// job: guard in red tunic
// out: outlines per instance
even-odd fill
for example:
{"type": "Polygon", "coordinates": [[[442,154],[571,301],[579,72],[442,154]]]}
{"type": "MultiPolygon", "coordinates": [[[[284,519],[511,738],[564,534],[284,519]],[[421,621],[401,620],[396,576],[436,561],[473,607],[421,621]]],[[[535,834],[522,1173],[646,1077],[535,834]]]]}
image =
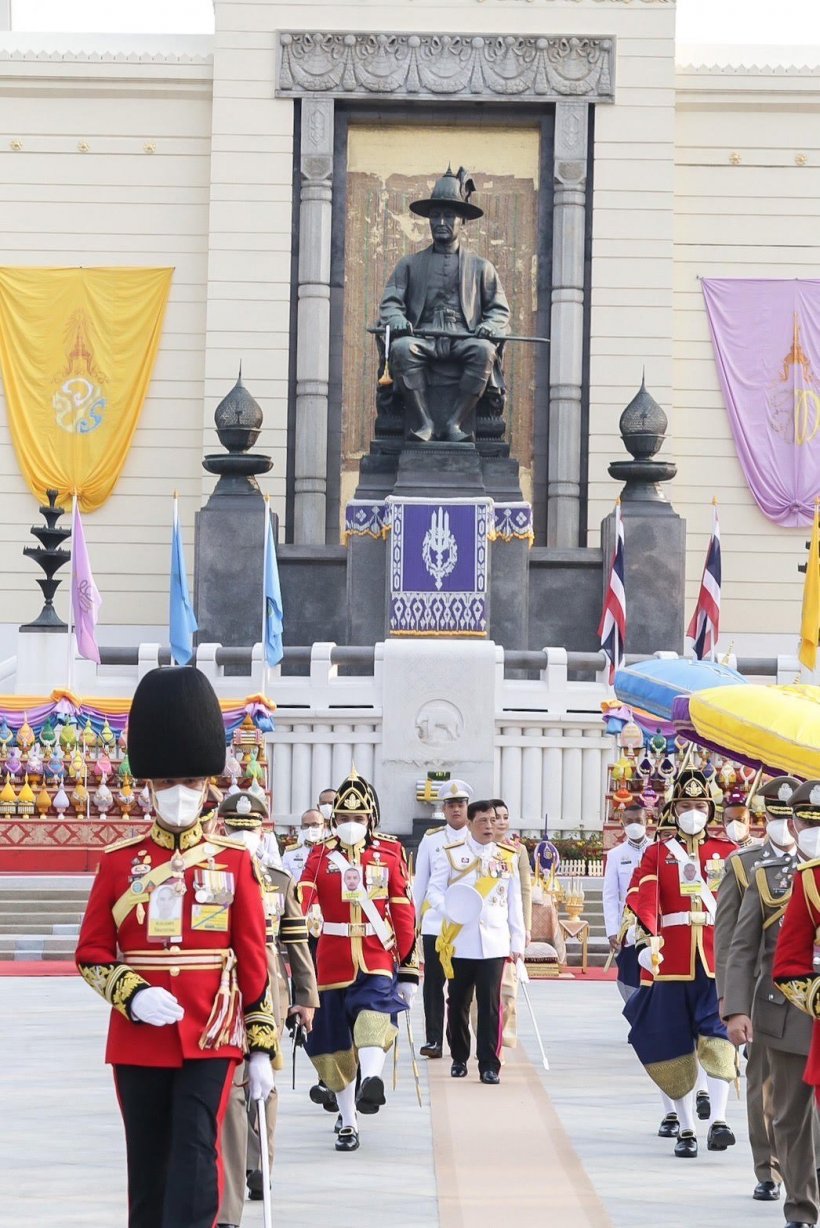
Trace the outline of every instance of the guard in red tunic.
{"type": "Polygon", "coordinates": [[[736,1055],[718,1011],[714,977],[714,936],[715,896],[724,873],[724,860],[736,846],[711,837],[705,829],[715,810],[706,779],[699,771],[684,769],[675,782],[670,812],[677,831],[671,835],[659,830],[657,841],[645,851],[627,897],[627,906],[636,917],[636,942],[644,987],[625,1005],[624,1014],[632,1026],[628,1038],[651,1078],[674,1103],[680,1126],[674,1155],[686,1159],[697,1155],[693,1098],[700,1063],[707,1076],[713,1113],[707,1140],[708,1150],[723,1151],[736,1140],[725,1120],[729,1086],[736,1073],[736,1055]]]}
{"type": "Polygon", "coordinates": [[[418,987],[414,908],[409,895],[406,859],[400,842],[378,831],[379,802],[372,787],[353,770],[336,792],[333,811],[334,835],[311,851],[298,887],[304,914],[317,902],[324,917],[316,954],[320,1005],[305,1047],[323,1083],[336,1093],[342,1124],[334,1146],[341,1152],[359,1148],[358,1114],[375,1114],[385,1102],[382,1069],[397,1032],[395,1024],[397,1013],[410,1007],[418,987]],[[358,1094],[354,1088],[358,1065],[362,1076],[358,1094]]]}
{"type": "MultiPolygon", "coordinates": [[[[786,998],[816,1021],[820,1018],[820,780],[808,780],[798,787],[790,799],[793,817],[792,822],[799,852],[804,860],[795,873],[792,891],[784,916],[774,958],[773,979],[786,998]]],[[[814,1087],[816,1099],[820,1102],[820,1032],[815,1021],[810,1050],[803,1077],[806,1083],[814,1087]]]]}
{"type": "Polygon", "coordinates": [[[147,673],[136,688],[129,720],[129,754],[133,772],[149,781],[156,820],[146,834],[114,844],[103,855],[80,932],[76,957],[81,976],[113,1007],[105,1060],[111,1064],[125,1128],[129,1187],[129,1228],[213,1228],[219,1203],[218,1131],[235,1066],[248,1049],[251,1098],[267,1097],[273,1086],[272,1060],[279,1055],[267,967],[264,906],[250,855],[240,842],[202,833],[200,818],[210,776],[222,773],[226,741],[218,700],[206,677],[193,668],[164,668],[147,673]]]}

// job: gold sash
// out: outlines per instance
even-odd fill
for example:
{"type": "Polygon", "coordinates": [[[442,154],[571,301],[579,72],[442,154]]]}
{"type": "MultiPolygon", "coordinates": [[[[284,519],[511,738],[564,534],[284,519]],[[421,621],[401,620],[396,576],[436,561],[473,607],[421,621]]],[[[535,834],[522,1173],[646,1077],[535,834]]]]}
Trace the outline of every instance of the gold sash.
{"type": "MultiPolygon", "coordinates": [[[[141,890],[135,893],[132,884],[113,906],[112,914],[118,929],[130,913],[140,903],[146,904],[145,883],[149,881],[155,888],[177,873],[170,860],[152,871],[142,879],[138,880],[142,885],[141,890]]],[[[220,854],[220,846],[206,842],[194,846],[182,855],[185,870],[220,854]]]]}

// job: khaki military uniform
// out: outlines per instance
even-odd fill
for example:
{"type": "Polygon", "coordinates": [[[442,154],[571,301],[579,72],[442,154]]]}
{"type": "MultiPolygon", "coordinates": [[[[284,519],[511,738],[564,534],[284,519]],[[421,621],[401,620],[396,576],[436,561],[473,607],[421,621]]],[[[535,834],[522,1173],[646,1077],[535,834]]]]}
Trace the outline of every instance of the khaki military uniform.
{"type": "MultiPolygon", "coordinates": [[[[298,901],[295,882],[285,870],[260,866],[258,870],[265,904],[267,952],[275,1016],[281,1034],[291,1000],[284,958],[290,963],[294,1005],[318,1007],[319,1000],[314,967],[309,949],[305,920],[298,901]]],[[[256,1106],[247,1104],[245,1092],[246,1075],[245,1064],[240,1062],[236,1072],[228,1106],[222,1126],[221,1147],[223,1166],[223,1194],[217,1223],[240,1225],[245,1198],[246,1171],[261,1168],[256,1106]]],[[[277,1093],[275,1087],[266,1104],[269,1159],[273,1162],[275,1129],[277,1114],[277,1093]]]]}
{"type": "Polygon", "coordinates": [[[784,1211],[787,1222],[817,1224],[818,1215],[818,1189],[813,1131],[814,1116],[813,1089],[802,1080],[811,1042],[813,1019],[788,1001],[772,979],[773,962],[781,920],[791,893],[797,858],[773,854],[756,866],[743,899],[725,967],[723,1018],[742,1013],[752,1019],[754,1040],[752,1048],[766,1047],[770,1070],[773,1141],[786,1191],[784,1211]]]}
{"type": "MultiPolygon", "coordinates": [[[[772,1089],[767,1045],[764,1039],[756,1040],[747,1047],[746,1082],[747,1086],[746,1105],[750,1143],[757,1182],[781,1181],[781,1174],[772,1129],[772,1089]]],[[[727,859],[725,876],[718,895],[715,922],[716,982],[719,1001],[723,998],[730,950],[744,896],[757,867],[768,857],[775,856],[771,844],[755,842],[752,846],[739,849],[727,859]]]]}

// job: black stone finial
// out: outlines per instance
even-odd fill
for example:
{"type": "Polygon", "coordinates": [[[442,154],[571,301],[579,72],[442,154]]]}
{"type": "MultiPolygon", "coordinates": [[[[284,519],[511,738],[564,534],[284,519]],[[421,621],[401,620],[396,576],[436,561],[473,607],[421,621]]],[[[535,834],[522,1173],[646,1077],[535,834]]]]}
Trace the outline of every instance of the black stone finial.
{"type": "Polygon", "coordinates": [[[30,532],[41,544],[36,547],[25,547],[22,554],[38,563],[44,573],[44,577],[37,580],[45,599],[42,610],[35,621],[19,628],[24,631],[67,632],[67,625],[59,618],[53,604],[54,593],[62,580],[54,578],[56,572],[70,560],[71,555],[69,550],[62,548],[61,543],[71,536],[71,528],[56,528],[57,521],[66,510],[56,506],[57,491],[49,488],[46,492],[48,504],[40,506],[39,510],[46,523],[44,526],[32,526],[30,532]]]}
{"type": "Polygon", "coordinates": [[[659,487],[658,483],[672,480],[678,470],[674,463],[658,461],[653,459],[660,450],[666,437],[668,417],[646,388],[644,367],[640,389],[621,414],[619,427],[625,448],[634,459],[629,461],[616,461],[611,463],[608,470],[611,477],[626,482],[620,496],[622,501],[649,500],[667,502],[659,487]]]}
{"type": "Polygon", "coordinates": [[[274,464],[269,456],[249,452],[259,437],[263,421],[263,411],[242,382],[242,369],[240,361],[238,378],[235,384],[218,405],[214,417],[218,438],[228,454],[212,454],[205,457],[202,463],[207,472],[220,475],[212,496],[261,494],[255,476],[268,472],[274,464]]]}

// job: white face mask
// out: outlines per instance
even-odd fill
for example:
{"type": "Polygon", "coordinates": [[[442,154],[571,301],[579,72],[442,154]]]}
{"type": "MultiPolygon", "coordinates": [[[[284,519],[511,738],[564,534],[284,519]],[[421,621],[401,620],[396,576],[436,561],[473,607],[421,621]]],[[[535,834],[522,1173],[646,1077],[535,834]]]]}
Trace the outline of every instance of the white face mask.
{"type": "Polygon", "coordinates": [[[241,830],[235,833],[251,854],[254,855],[257,851],[261,842],[261,838],[262,834],[260,829],[253,830],[241,830]]]}
{"type": "Polygon", "coordinates": [[[196,790],[181,783],[167,788],[153,791],[156,812],[165,825],[169,828],[184,830],[192,826],[199,816],[205,794],[205,786],[196,790]]]}
{"type": "Polygon", "coordinates": [[[322,840],[324,832],[321,826],[317,825],[301,829],[300,835],[302,843],[307,843],[312,844],[320,842],[322,840]]]}
{"type": "Polygon", "coordinates": [[[726,834],[729,840],[736,843],[747,838],[749,833],[747,824],[741,820],[732,820],[724,824],[726,834]]]}
{"type": "Polygon", "coordinates": [[[644,838],[646,830],[645,825],[638,823],[629,823],[624,826],[625,833],[628,839],[636,843],[640,841],[644,838]]]}
{"type": "Polygon", "coordinates": [[[336,828],[336,833],[341,843],[349,847],[352,847],[364,840],[367,834],[367,828],[365,824],[353,821],[337,823],[336,828]]]}
{"type": "Polygon", "coordinates": [[[795,841],[789,826],[788,819],[773,819],[766,822],[766,827],[767,837],[771,843],[779,848],[786,849],[790,849],[794,847],[795,841]]]}
{"type": "Polygon", "coordinates": [[[820,854],[820,827],[813,826],[800,831],[797,836],[797,842],[798,848],[802,856],[807,860],[816,860],[820,854]]]}
{"type": "Polygon", "coordinates": [[[688,810],[676,816],[676,822],[680,829],[684,834],[692,836],[701,832],[705,829],[708,820],[706,815],[696,810],[688,810]]]}
{"type": "Polygon", "coordinates": [[[328,803],[323,803],[318,806],[319,813],[320,812],[325,820],[328,821],[332,818],[332,805],[328,803]]]}

